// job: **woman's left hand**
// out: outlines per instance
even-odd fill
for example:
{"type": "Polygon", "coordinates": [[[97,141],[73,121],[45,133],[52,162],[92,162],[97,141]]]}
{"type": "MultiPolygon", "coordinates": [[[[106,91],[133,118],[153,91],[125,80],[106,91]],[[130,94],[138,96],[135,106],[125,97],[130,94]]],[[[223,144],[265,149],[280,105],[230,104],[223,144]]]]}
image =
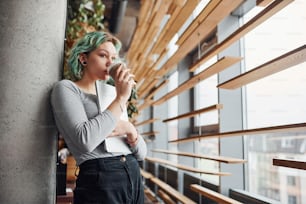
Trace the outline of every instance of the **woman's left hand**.
{"type": "Polygon", "coordinates": [[[109,137],[114,136],[127,135],[127,140],[130,141],[136,141],[137,139],[138,134],[136,129],[133,124],[127,121],[119,120],[115,128],[109,137]]]}

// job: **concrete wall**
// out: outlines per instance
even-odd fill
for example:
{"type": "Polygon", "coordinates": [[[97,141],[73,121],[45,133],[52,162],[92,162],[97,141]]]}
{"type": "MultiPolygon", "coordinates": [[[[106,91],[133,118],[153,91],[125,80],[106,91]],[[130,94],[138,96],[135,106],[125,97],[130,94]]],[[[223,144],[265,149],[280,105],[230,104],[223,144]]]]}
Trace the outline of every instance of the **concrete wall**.
{"type": "Polygon", "coordinates": [[[55,203],[56,161],[56,154],[57,134],[53,121],[49,101],[50,90],[53,84],[61,78],[66,11],[66,0],[56,0],[52,1],[44,0],[39,1],[33,0],[22,1],[18,0],[0,0],[0,60],[1,64],[0,73],[0,141],[0,203],[7,204],[23,203],[42,204],[55,203]]]}

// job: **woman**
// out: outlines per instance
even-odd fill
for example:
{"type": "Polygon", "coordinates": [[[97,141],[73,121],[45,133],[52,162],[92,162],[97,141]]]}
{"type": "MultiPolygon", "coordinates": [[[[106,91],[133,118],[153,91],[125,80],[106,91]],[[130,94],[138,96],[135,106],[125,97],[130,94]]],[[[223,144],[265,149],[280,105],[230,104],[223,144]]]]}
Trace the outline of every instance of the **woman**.
{"type": "Polygon", "coordinates": [[[142,181],[137,160],[142,160],[146,154],[146,144],[141,136],[137,132],[136,128],[129,122],[120,120],[124,105],[126,104],[135,83],[128,69],[119,68],[114,76],[115,86],[117,96],[104,112],[99,113],[95,85],[96,80],[107,80],[109,76],[108,67],[118,58],[118,54],[121,47],[120,41],[108,33],[104,32],[93,32],[87,34],[81,39],[76,44],[72,50],[68,63],[72,73],[77,80],[75,82],[68,80],[62,80],[55,85],[52,92],[51,99],[56,124],[59,131],[63,136],[68,147],[80,168],[74,192],[74,204],[96,203],[116,204],[139,203],[144,202],[142,181]],[[118,136],[121,135],[127,135],[126,142],[132,154],[116,153],[107,152],[104,145],[104,140],[110,136],[118,136]]]}

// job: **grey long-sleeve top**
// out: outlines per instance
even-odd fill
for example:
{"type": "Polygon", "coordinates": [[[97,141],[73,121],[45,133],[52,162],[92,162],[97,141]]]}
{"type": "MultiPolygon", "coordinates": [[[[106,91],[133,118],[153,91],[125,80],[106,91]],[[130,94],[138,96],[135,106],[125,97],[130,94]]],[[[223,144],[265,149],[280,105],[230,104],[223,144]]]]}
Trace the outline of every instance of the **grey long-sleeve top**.
{"type": "MultiPolygon", "coordinates": [[[[54,85],[51,95],[51,103],[57,128],[67,144],[69,149],[75,158],[78,165],[87,160],[99,158],[109,157],[123,155],[120,153],[110,153],[105,150],[104,141],[106,137],[113,131],[116,125],[116,119],[110,111],[106,109],[103,113],[98,113],[97,96],[83,92],[75,83],[69,80],[62,80],[54,85]]],[[[137,146],[130,148],[132,152],[138,160],[142,160],[146,155],[147,149],[146,144],[141,136],[139,135],[137,146]]]]}

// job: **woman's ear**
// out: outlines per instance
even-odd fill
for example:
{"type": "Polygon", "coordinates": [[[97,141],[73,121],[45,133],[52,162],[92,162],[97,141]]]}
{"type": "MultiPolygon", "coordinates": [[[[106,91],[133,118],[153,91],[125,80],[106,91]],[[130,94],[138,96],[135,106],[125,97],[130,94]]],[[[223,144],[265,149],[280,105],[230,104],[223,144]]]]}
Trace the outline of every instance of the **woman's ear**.
{"type": "Polygon", "coordinates": [[[79,59],[80,63],[84,66],[87,65],[87,54],[84,53],[80,53],[79,55],[79,59]]]}

